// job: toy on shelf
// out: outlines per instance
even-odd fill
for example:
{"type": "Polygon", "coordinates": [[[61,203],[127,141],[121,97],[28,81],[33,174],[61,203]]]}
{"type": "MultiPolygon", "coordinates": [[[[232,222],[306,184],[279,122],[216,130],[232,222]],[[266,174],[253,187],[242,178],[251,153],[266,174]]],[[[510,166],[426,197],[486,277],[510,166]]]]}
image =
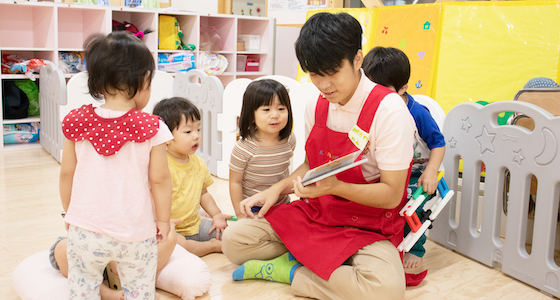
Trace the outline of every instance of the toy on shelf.
{"type": "Polygon", "coordinates": [[[436,194],[436,196],[430,200],[434,201],[430,208],[429,208],[418,215],[416,211],[426,200],[429,195],[424,191],[422,186],[419,186],[413,196],[402,209],[399,213],[402,217],[403,216],[411,229],[411,231],[402,241],[397,248],[400,252],[408,252],[425,232],[428,229],[432,228],[432,223],[454,194],[454,191],[450,190],[449,189],[443,177],[444,173],[445,172],[441,171],[438,174],[438,184],[436,194]]]}
{"type": "Polygon", "coordinates": [[[152,30],[150,29],[146,29],[143,31],[138,30],[136,26],[131,23],[125,21],[121,23],[113,19],[112,24],[112,31],[127,31],[133,34],[140,39],[144,39],[142,38],[147,34],[152,32],[152,30]]]}
{"type": "Polygon", "coordinates": [[[86,67],[83,52],[76,52],[60,51],[59,54],[58,68],[65,74],[72,74],[81,72],[86,70],[86,67]]]}
{"type": "Polygon", "coordinates": [[[2,63],[1,61],[2,69],[2,74],[25,74],[29,79],[33,80],[37,79],[35,74],[39,73],[41,67],[48,64],[53,64],[50,61],[42,59],[35,58],[29,59],[24,58],[14,54],[3,54],[2,57],[2,63]]]}
{"type": "Polygon", "coordinates": [[[228,61],[226,57],[220,54],[209,54],[205,52],[201,52],[199,56],[199,68],[205,72],[209,75],[217,76],[223,74],[226,69],[228,65],[228,61]]]}

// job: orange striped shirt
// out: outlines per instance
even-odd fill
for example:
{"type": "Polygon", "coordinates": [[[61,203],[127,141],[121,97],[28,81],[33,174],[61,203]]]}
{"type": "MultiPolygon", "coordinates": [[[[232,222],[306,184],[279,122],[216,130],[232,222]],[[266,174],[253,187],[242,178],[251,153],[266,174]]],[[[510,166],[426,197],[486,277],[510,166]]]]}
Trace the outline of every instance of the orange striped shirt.
{"type": "MultiPolygon", "coordinates": [[[[285,143],[270,147],[265,147],[259,146],[250,138],[238,140],[232,152],[229,166],[232,171],[239,173],[243,173],[242,186],[243,198],[247,198],[272,186],[289,175],[289,171],[290,159],[292,158],[296,143],[295,134],[292,132],[285,143]]],[[[291,200],[288,195],[281,195],[277,203],[287,203],[291,200]]]]}

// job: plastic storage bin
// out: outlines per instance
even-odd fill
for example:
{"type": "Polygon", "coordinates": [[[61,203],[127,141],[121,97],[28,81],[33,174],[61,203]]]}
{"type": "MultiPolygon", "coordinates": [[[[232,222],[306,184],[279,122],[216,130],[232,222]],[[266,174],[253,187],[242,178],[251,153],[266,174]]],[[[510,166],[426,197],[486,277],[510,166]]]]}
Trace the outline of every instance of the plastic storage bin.
{"type": "Polygon", "coordinates": [[[238,43],[244,42],[244,50],[247,51],[253,51],[257,52],[260,51],[260,36],[258,35],[239,35],[238,38],[238,43]]]}
{"type": "Polygon", "coordinates": [[[260,59],[258,58],[247,58],[246,63],[245,71],[258,72],[259,70],[260,63],[260,59]]]}
{"type": "Polygon", "coordinates": [[[238,72],[242,72],[245,71],[247,58],[247,55],[237,55],[237,65],[236,69],[238,72]]]}

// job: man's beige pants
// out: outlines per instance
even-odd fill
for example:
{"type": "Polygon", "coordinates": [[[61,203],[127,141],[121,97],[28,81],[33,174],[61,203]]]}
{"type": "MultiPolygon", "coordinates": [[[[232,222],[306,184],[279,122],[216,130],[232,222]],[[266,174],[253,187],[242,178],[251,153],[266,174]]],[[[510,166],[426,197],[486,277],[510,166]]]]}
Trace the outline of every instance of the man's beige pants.
{"type": "MultiPolygon", "coordinates": [[[[295,274],[292,284],[291,291],[294,295],[320,299],[347,299],[351,300],[366,299],[381,299],[385,300],[398,299],[404,299],[405,289],[405,275],[401,259],[395,246],[390,241],[380,241],[371,244],[359,250],[342,265],[335,270],[327,281],[322,279],[305,267],[299,268],[295,274]]],[[[255,217],[255,219],[244,218],[228,226],[223,235],[222,251],[230,261],[236,264],[242,264],[249,260],[267,260],[275,258],[288,251],[276,233],[266,219],[255,217]]],[[[312,233],[302,232],[299,234],[314,234],[312,233]]]]}

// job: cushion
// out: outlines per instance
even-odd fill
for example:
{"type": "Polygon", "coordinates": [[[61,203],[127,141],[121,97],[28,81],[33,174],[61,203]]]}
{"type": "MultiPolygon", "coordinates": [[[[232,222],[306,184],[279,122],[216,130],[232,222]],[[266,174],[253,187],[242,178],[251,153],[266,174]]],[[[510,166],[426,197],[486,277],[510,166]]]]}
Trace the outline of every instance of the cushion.
{"type": "MultiPolygon", "coordinates": [[[[49,251],[45,250],[34,254],[24,259],[15,269],[12,275],[13,287],[16,292],[22,300],[68,300],[68,288],[67,279],[57,270],[52,267],[49,261],[49,251]]],[[[195,255],[190,253],[177,244],[168,263],[161,271],[158,275],[156,281],[156,287],[162,290],[169,292],[178,296],[183,300],[192,299],[207,292],[211,283],[211,275],[208,267],[200,258],[195,255]]]]}

